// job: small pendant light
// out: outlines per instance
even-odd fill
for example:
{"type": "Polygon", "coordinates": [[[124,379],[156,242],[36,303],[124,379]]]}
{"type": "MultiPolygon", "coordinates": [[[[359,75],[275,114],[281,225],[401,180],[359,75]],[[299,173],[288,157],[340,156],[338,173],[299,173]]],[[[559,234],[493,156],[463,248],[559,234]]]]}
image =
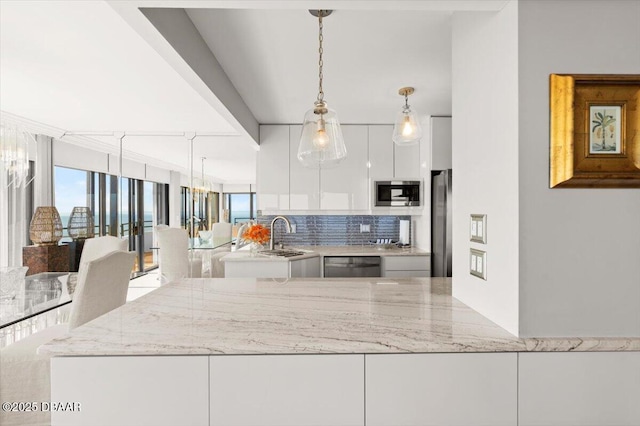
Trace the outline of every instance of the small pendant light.
{"type": "Polygon", "coordinates": [[[399,90],[399,94],[405,97],[405,104],[402,109],[398,114],[394,126],[392,140],[399,145],[411,145],[417,143],[422,137],[422,130],[417,112],[408,105],[408,96],[415,92],[413,87],[404,87],[399,90]]]}
{"type": "Polygon", "coordinates": [[[298,152],[298,159],[305,167],[316,168],[320,167],[325,168],[337,166],[346,156],[347,152],[336,111],[329,109],[324,99],[323,84],[323,18],[331,14],[332,10],[309,10],[311,14],[318,17],[319,27],[319,77],[318,96],[313,108],[307,111],[305,115],[301,134],[298,152]]]}

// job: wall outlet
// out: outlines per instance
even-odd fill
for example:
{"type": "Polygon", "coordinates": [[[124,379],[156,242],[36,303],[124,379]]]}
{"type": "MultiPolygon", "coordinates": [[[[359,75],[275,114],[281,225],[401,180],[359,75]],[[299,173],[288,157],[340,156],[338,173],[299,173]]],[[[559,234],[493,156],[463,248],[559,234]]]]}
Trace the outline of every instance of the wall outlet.
{"type": "Polygon", "coordinates": [[[470,274],[480,278],[486,280],[486,271],[487,267],[486,262],[486,252],[484,251],[474,249],[470,249],[470,274]]]}
{"type": "Polygon", "coordinates": [[[364,233],[371,232],[370,229],[370,224],[360,224],[360,233],[364,233]]]}
{"type": "Polygon", "coordinates": [[[290,225],[291,229],[291,233],[296,233],[296,224],[292,224],[290,225]]]}

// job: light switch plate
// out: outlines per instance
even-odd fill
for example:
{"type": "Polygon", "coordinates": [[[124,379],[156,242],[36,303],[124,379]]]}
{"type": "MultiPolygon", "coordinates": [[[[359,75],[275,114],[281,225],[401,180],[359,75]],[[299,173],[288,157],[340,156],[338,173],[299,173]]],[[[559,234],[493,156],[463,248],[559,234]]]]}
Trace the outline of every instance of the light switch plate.
{"type": "Polygon", "coordinates": [[[479,243],[486,244],[487,238],[487,214],[471,214],[470,225],[470,241],[479,243]]]}
{"type": "Polygon", "coordinates": [[[487,256],[485,251],[478,250],[474,249],[470,249],[470,274],[480,278],[486,280],[487,260],[487,256]]]}

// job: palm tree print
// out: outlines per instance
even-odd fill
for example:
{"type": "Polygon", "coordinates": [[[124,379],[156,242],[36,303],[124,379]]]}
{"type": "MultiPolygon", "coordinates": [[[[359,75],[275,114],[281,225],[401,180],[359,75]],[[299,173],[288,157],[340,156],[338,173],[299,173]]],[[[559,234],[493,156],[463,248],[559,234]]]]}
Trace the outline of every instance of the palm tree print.
{"type": "Polygon", "coordinates": [[[614,137],[614,132],[615,128],[614,124],[616,120],[613,115],[607,115],[606,109],[602,109],[603,112],[595,112],[595,119],[592,120],[593,127],[592,128],[592,135],[595,131],[596,138],[602,139],[601,147],[594,144],[594,149],[600,151],[614,151],[616,148],[614,137]],[[606,141],[606,133],[607,127],[611,135],[612,145],[607,148],[606,141]]]}

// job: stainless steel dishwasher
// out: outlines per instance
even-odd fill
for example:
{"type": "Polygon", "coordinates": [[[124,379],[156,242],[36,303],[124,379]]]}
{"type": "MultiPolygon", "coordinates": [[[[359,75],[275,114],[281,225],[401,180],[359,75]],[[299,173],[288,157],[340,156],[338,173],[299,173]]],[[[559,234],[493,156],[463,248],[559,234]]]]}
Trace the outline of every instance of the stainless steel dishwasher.
{"type": "Polygon", "coordinates": [[[330,278],[333,277],[381,277],[381,260],[380,256],[360,256],[356,257],[332,256],[324,256],[324,277],[330,278]]]}

